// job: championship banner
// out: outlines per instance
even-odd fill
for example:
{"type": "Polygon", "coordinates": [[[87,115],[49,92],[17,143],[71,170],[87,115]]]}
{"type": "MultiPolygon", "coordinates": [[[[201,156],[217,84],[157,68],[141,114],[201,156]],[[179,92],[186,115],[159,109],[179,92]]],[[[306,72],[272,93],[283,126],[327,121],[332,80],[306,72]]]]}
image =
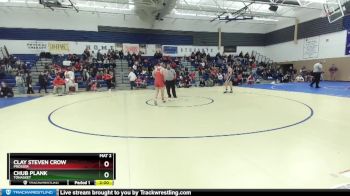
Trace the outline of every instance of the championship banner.
{"type": "Polygon", "coordinates": [[[123,44],[121,43],[115,43],[115,50],[118,50],[119,51],[123,49],[123,44]]]}
{"type": "Polygon", "coordinates": [[[47,42],[39,41],[31,41],[26,43],[27,48],[29,51],[38,53],[47,51],[48,46],[47,42]]]}
{"type": "Polygon", "coordinates": [[[156,52],[156,45],[154,44],[148,44],[147,43],[146,48],[145,56],[153,56],[156,52]]]}
{"type": "Polygon", "coordinates": [[[222,54],[224,50],[222,46],[220,49],[220,51],[217,46],[196,46],[186,45],[188,46],[181,45],[183,46],[178,46],[178,56],[189,56],[192,52],[196,53],[198,51],[203,52],[201,53],[205,52],[206,54],[210,54],[211,56],[215,56],[219,51],[222,54]]]}
{"type": "Polygon", "coordinates": [[[141,53],[141,55],[145,55],[147,51],[147,49],[146,44],[140,44],[140,49],[139,49],[141,53]]]}
{"type": "Polygon", "coordinates": [[[129,53],[131,54],[136,53],[134,54],[138,54],[140,50],[139,44],[123,44],[123,49],[124,53],[130,52],[129,53]]]}
{"type": "Polygon", "coordinates": [[[346,48],[345,55],[349,55],[350,53],[350,30],[347,30],[347,35],[346,44],[346,48]]]}
{"type": "MultiPolygon", "coordinates": [[[[82,44],[81,45],[78,41],[76,44],[81,49],[79,49],[81,52],[87,48],[92,51],[96,51],[94,52],[100,51],[102,53],[107,53],[109,49],[110,50],[115,50],[117,47],[117,45],[113,43],[107,43],[93,42],[89,42],[82,44]],[[85,46],[85,48],[82,47],[85,46]]],[[[120,48],[119,50],[121,50],[120,48]]]]}
{"type": "Polygon", "coordinates": [[[178,51],[178,47],[177,46],[163,45],[162,48],[163,54],[166,55],[174,56],[177,55],[178,51]]]}
{"type": "Polygon", "coordinates": [[[303,58],[306,59],[318,58],[319,50],[319,41],[320,37],[318,36],[316,37],[307,38],[304,40],[303,53],[303,58]]]}
{"type": "Polygon", "coordinates": [[[61,43],[57,42],[48,42],[48,48],[49,52],[53,53],[54,54],[64,54],[69,52],[70,50],[69,43],[64,43],[66,42],[61,43]]]}

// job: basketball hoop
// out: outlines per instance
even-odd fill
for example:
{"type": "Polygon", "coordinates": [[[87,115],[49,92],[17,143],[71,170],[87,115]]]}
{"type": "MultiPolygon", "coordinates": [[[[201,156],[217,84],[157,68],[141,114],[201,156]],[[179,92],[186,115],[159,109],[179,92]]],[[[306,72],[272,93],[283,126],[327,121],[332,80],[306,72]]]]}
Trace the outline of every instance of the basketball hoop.
{"type": "Polygon", "coordinates": [[[322,18],[328,17],[327,18],[331,15],[330,14],[328,11],[324,10],[323,10],[320,15],[321,19],[322,18]]]}
{"type": "Polygon", "coordinates": [[[329,23],[332,23],[344,17],[344,12],[343,7],[340,0],[326,0],[324,4],[323,3],[324,12],[321,14],[328,18],[329,23]]]}

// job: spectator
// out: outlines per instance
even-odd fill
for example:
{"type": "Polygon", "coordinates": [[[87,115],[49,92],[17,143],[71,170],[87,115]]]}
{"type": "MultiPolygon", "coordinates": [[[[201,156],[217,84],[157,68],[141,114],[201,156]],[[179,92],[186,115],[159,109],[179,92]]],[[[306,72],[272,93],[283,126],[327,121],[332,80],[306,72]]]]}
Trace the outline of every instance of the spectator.
{"type": "Polygon", "coordinates": [[[245,59],[249,59],[250,57],[248,52],[247,52],[244,57],[245,59]]]}
{"type": "Polygon", "coordinates": [[[139,62],[135,61],[132,67],[134,72],[136,72],[136,71],[138,67],[138,63],[139,62]]]}
{"type": "Polygon", "coordinates": [[[27,73],[26,81],[27,93],[28,94],[34,94],[34,93],[32,85],[32,78],[30,74],[31,73],[27,73]]]}
{"type": "Polygon", "coordinates": [[[65,89],[66,93],[73,92],[79,91],[78,90],[78,85],[79,84],[75,83],[75,75],[72,68],[68,68],[68,69],[65,73],[64,75],[65,79],[65,83],[66,87],[65,89]]]}
{"type": "Polygon", "coordinates": [[[16,82],[16,86],[17,86],[18,93],[23,94],[25,94],[25,81],[22,74],[21,73],[17,73],[15,78],[16,82]]]}
{"type": "Polygon", "coordinates": [[[223,85],[224,81],[224,75],[223,77],[222,73],[218,73],[217,78],[217,84],[222,85],[223,85]]]}
{"type": "Polygon", "coordinates": [[[88,83],[87,86],[86,90],[89,91],[97,91],[97,85],[98,87],[97,82],[97,81],[91,78],[89,78],[87,82],[88,83]]]}
{"type": "Polygon", "coordinates": [[[305,81],[303,77],[300,75],[298,75],[295,79],[296,82],[304,82],[305,81]]]}
{"type": "Polygon", "coordinates": [[[95,52],[93,50],[91,54],[92,62],[92,63],[96,63],[97,61],[97,56],[95,52]]]}
{"type": "Polygon", "coordinates": [[[254,84],[255,80],[253,74],[250,74],[248,78],[247,79],[247,83],[250,85],[254,84]]]}
{"type": "Polygon", "coordinates": [[[154,58],[158,60],[161,59],[162,59],[163,56],[161,52],[160,51],[156,51],[155,55],[154,53],[154,58]]]}
{"type": "Polygon", "coordinates": [[[90,77],[90,75],[88,71],[86,70],[88,69],[83,69],[82,76],[83,77],[83,81],[87,81],[90,77]]]}
{"type": "Polygon", "coordinates": [[[239,55],[240,58],[243,58],[243,51],[241,51],[239,55]]]}
{"type": "Polygon", "coordinates": [[[113,79],[112,75],[111,75],[105,71],[105,73],[102,78],[103,78],[104,81],[106,81],[107,87],[109,92],[111,92],[112,84],[112,77],[113,79]]]}
{"type": "Polygon", "coordinates": [[[65,80],[61,78],[59,74],[58,73],[56,77],[53,81],[54,88],[53,91],[54,94],[58,94],[58,96],[62,96],[65,90],[65,80]]]}
{"type": "Polygon", "coordinates": [[[146,84],[147,86],[145,78],[141,75],[138,77],[137,77],[136,81],[135,81],[137,89],[138,88],[146,88],[146,84]]]}
{"type": "Polygon", "coordinates": [[[200,87],[205,87],[205,80],[202,78],[201,77],[199,84],[200,87]]]}
{"type": "Polygon", "coordinates": [[[136,74],[134,73],[132,69],[129,69],[130,73],[129,71],[128,80],[129,78],[131,90],[133,90],[133,89],[136,85],[135,86],[135,82],[137,78],[136,74]]]}
{"type": "Polygon", "coordinates": [[[97,53],[96,58],[97,56],[97,62],[103,62],[104,58],[103,60],[103,53],[102,55],[101,50],[98,50],[97,53]]]}
{"type": "Polygon", "coordinates": [[[48,78],[48,77],[46,73],[42,72],[40,72],[39,79],[39,87],[40,85],[38,92],[40,94],[42,89],[46,90],[45,91],[45,93],[49,93],[47,92],[48,78]]]}
{"type": "Polygon", "coordinates": [[[6,83],[5,82],[1,82],[0,87],[0,98],[5,98],[3,97],[10,98],[14,96],[13,90],[12,92],[12,88],[8,87],[6,83]]]}
{"type": "Polygon", "coordinates": [[[291,75],[287,72],[282,78],[282,83],[287,83],[291,81],[291,75]]]}
{"type": "Polygon", "coordinates": [[[123,50],[120,50],[119,52],[119,56],[122,61],[124,59],[124,55],[123,50]]]}
{"type": "Polygon", "coordinates": [[[332,64],[330,68],[329,67],[330,77],[332,81],[335,81],[335,77],[336,73],[338,70],[338,68],[334,65],[336,64],[332,64]]]}

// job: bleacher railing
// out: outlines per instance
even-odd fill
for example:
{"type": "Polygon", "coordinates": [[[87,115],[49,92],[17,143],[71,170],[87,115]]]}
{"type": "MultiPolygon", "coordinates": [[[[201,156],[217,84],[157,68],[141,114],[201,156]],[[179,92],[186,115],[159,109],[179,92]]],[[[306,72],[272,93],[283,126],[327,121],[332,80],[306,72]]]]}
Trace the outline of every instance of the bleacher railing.
{"type": "Polygon", "coordinates": [[[266,56],[261,54],[254,50],[253,50],[251,54],[251,56],[254,56],[257,63],[264,63],[268,65],[273,65],[274,61],[266,56]]]}

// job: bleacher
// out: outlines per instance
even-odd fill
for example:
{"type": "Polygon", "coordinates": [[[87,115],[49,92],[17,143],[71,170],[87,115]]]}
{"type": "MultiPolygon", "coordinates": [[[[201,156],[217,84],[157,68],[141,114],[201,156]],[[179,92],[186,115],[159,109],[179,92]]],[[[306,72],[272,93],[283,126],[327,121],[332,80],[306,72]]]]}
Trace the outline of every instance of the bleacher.
{"type": "MultiPolygon", "coordinates": [[[[29,70],[30,68],[33,79],[33,89],[38,91],[39,87],[38,78],[40,72],[44,71],[48,64],[50,66],[54,64],[62,65],[64,60],[68,59],[68,55],[52,55],[52,59],[41,58],[37,55],[29,54],[14,54],[13,56],[26,64],[29,70]]],[[[116,74],[116,79],[117,85],[124,86],[124,87],[129,85],[128,77],[128,68],[133,65],[130,61],[117,59],[115,68],[116,74]]],[[[181,61],[179,65],[181,68],[185,68],[190,72],[195,72],[195,79],[192,84],[193,86],[199,81],[200,77],[198,73],[198,65],[195,65],[189,61],[181,61]]],[[[88,85],[82,80],[82,76],[80,72],[75,72],[75,77],[78,84],[79,89],[85,89],[88,85]]],[[[4,80],[10,87],[15,87],[15,76],[7,75],[4,80]]],[[[159,60],[152,57],[143,57],[143,59],[147,58],[150,65],[156,64],[159,60]]],[[[106,65],[97,63],[93,65],[99,69],[99,70],[109,66],[109,64],[106,65]]],[[[107,87],[105,80],[98,80],[99,86],[102,87],[107,87]]],[[[55,76],[51,75],[52,78],[49,80],[48,89],[53,89],[52,81],[55,76]]],[[[147,81],[148,85],[153,85],[153,81],[154,80],[150,79],[147,81]]],[[[253,50],[252,54],[259,56],[260,54],[254,51],[253,50]]],[[[79,59],[83,55],[76,55],[79,59]]],[[[243,59],[239,59],[243,63],[243,59]]],[[[173,60],[175,58],[170,58],[173,60]]]]}
{"type": "Polygon", "coordinates": [[[7,74],[0,80],[3,81],[8,85],[8,86],[12,88],[16,86],[16,81],[14,76],[12,75],[7,74]]]}
{"type": "Polygon", "coordinates": [[[19,60],[25,64],[26,64],[29,69],[31,69],[34,65],[35,67],[37,60],[38,62],[38,55],[32,54],[13,54],[14,58],[15,56],[17,60],[19,60]]]}

